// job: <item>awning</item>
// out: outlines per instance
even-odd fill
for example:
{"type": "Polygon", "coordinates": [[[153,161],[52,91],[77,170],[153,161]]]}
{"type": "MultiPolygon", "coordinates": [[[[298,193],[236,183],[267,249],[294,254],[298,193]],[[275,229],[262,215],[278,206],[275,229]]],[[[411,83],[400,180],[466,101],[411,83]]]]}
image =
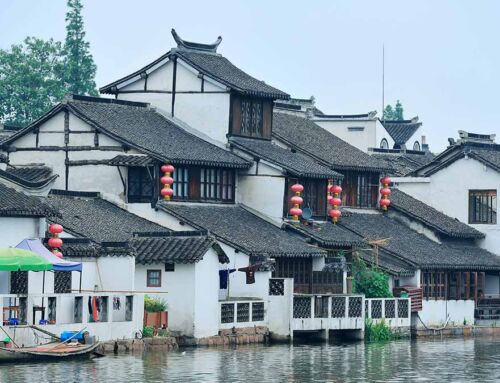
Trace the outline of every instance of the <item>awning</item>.
{"type": "Polygon", "coordinates": [[[0,249],[0,271],[44,271],[53,269],[53,265],[43,257],[29,250],[18,248],[7,248],[5,249],[0,249]]]}
{"type": "Polygon", "coordinates": [[[25,239],[16,246],[16,248],[29,250],[37,254],[42,257],[47,261],[53,266],[52,270],[57,271],[82,271],[82,263],[78,262],[72,262],[59,258],[47,249],[39,239],[25,239]]]}

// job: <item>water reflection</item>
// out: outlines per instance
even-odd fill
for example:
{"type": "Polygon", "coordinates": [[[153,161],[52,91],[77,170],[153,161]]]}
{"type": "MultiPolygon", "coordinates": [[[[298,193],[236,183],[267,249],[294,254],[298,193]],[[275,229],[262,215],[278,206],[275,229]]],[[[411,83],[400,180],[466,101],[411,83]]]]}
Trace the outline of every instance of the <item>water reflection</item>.
{"type": "Polygon", "coordinates": [[[182,352],[164,353],[159,351],[121,355],[113,355],[91,361],[79,362],[75,361],[43,364],[0,365],[0,382],[28,382],[32,381],[93,383],[110,381],[131,383],[140,382],[260,382],[366,382],[492,382],[500,380],[500,356],[497,351],[500,346],[500,339],[490,338],[471,339],[454,339],[409,341],[404,340],[383,344],[352,343],[348,344],[315,344],[263,346],[259,345],[215,349],[211,348],[187,349],[182,352]]]}

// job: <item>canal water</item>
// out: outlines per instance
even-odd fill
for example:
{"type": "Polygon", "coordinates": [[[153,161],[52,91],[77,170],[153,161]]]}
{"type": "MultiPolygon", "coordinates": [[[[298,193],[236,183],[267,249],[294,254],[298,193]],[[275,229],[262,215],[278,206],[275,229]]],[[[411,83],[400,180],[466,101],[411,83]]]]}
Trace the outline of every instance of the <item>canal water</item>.
{"type": "Polygon", "coordinates": [[[0,382],[76,382],[80,383],[97,382],[257,382],[269,382],[500,382],[500,338],[470,338],[465,339],[421,340],[415,341],[403,340],[382,344],[347,343],[343,344],[319,344],[256,346],[240,346],[232,348],[192,348],[169,353],[151,352],[105,356],[96,360],[30,364],[6,365],[0,366],[0,382]]]}

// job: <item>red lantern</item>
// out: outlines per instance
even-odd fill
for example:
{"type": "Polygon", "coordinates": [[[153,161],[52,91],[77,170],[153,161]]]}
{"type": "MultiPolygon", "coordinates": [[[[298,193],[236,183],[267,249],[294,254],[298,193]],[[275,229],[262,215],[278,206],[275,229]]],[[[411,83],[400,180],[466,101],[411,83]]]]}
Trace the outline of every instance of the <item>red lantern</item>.
{"type": "Polygon", "coordinates": [[[59,258],[63,258],[63,255],[60,251],[56,250],[52,252],[54,253],[53,254],[59,258]]]}
{"type": "Polygon", "coordinates": [[[162,178],[161,176],[160,182],[164,185],[172,185],[174,181],[172,177],[168,176],[163,176],[162,178]]]}
{"type": "Polygon", "coordinates": [[[63,230],[63,226],[59,224],[51,224],[48,229],[51,234],[60,234],[63,230]]]}
{"type": "Polygon", "coordinates": [[[299,208],[294,207],[290,209],[290,214],[293,216],[297,216],[297,217],[302,215],[302,210],[299,208]]]}
{"type": "Polygon", "coordinates": [[[389,196],[391,193],[391,189],[387,188],[383,188],[380,190],[380,194],[383,196],[389,196]]]}
{"type": "Polygon", "coordinates": [[[332,218],[336,219],[341,217],[342,215],[341,211],[337,209],[331,209],[329,212],[329,216],[332,218]]]}
{"type": "Polygon", "coordinates": [[[388,199],[381,199],[379,203],[384,209],[385,211],[390,204],[392,202],[388,199]]]}
{"type": "Polygon", "coordinates": [[[172,197],[174,193],[173,189],[169,188],[162,188],[160,192],[161,196],[166,197],[166,196],[171,197],[172,197]]]}
{"type": "Polygon", "coordinates": [[[343,191],[342,190],[341,186],[337,185],[332,185],[330,189],[330,192],[337,194],[339,194],[343,191]]]}
{"type": "Polygon", "coordinates": [[[295,205],[296,204],[300,205],[301,203],[302,205],[303,201],[302,197],[298,196],[292,196],[290,200],[291,203],[295,205]]]}
{"type": "Polygon", "coordinates": [[[380,181],[381,184],[385,185],[389,185],[391,182],[391,181],[390,177],[386,176],[387,177],[383,177],[380,181]]]}
{"type": "Polygon", "coordinates": [[[333,198],[331,195],[327,195],[327,201],[329,204],[333,204],[330,202],[333,198]]]}
{"type": "Polygon", "coordinates": [[[335,206],[341,206],[342,202],[340,198],[336,197],[334,197],[329,201],[330,205],[335,206]]]}
{"type": "Polygon", "coordinates": [[[59,238],[53,237],[48,240],[48,243],[49,247],[55,248],[59,248],[61,247],[63,243],[61,239],[59,238]]]}
{"type": "Polygon", "coordinates": [[[175,169],[172,165],[168,164],[164,165],[162,165],[161,170],[164,173],[173,173],[175,169]]]}
{"type": "Polygon", "coordinates": [[[303,191],[304,189],[304,187],[300,184],[296,183],[298,184],[295,184],[291,186],[291,190],[296,193],[299,193],[303,191]]]}

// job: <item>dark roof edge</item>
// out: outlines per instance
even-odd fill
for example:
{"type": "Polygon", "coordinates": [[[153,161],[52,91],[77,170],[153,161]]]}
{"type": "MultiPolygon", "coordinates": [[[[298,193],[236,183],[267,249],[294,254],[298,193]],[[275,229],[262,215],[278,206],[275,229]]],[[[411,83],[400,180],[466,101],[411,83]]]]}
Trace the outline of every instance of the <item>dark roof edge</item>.
{"type": "Polygon", "coordinates": [[[47,179],[35,182],[29,181],[0,169],[0,177],[4,178],[20,186],[27,188],[32,188],[34,189],[43,187],[49,184],[53,181],[60,175],[54,174],[47,178],[47,179]]]}

